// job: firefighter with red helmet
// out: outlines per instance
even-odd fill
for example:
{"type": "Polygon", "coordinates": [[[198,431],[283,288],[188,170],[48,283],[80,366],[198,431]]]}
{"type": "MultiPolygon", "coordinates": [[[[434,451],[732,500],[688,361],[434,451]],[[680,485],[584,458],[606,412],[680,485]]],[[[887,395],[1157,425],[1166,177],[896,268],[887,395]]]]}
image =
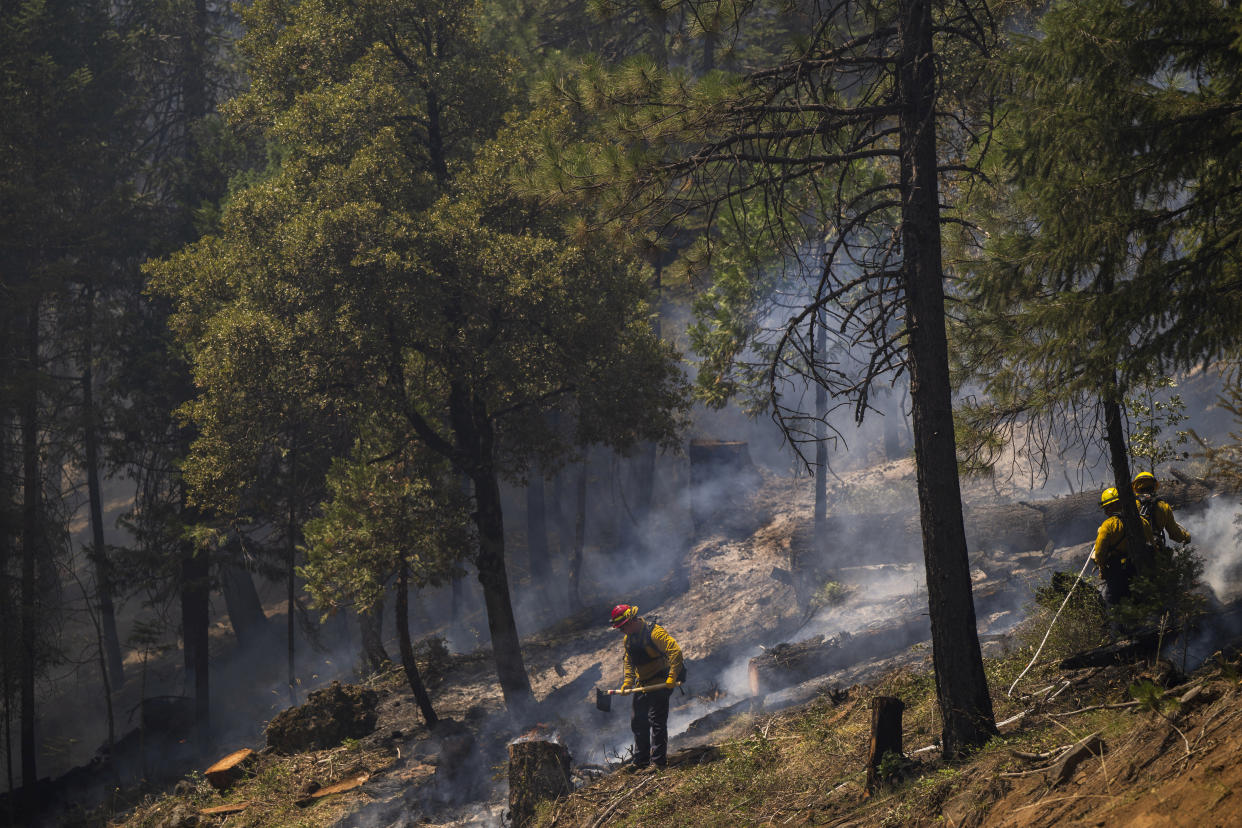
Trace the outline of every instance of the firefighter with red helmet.
{"type": "Polygon", "coordinates": [[[664,628],[653,621],[649,622],[640,617],[636,605],[618,604],[611,612],[610,625],[625,634],[623,654],[624,672],[622,690],[648,688],[643,692],[636,692],[633,696],[631,727],[635,739],[634,752],[629,770],[640,771],[652,767],[659,769],[665,767],[667,754],[667,722],[670,699],[675,686],[684,680],[685,671],[681,649],[664,628]]]}

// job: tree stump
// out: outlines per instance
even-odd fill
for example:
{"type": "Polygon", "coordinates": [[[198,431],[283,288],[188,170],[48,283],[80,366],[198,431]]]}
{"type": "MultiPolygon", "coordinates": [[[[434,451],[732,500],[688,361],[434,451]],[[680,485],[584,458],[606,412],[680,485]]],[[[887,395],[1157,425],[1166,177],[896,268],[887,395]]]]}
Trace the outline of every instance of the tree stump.
{"type": "Polygon", "coordinates": [[[741,508],[761,479],[750,457],[747,443],[743,441],[724,441],[699,439],[690,441],[689,449],[692,520],[696,537],[708,528],[729,533],[749,531],[753,529],[754,518],[749,509],[741,508]]]}
{"type": "Polygon", "coordinates": [[[222,758],[207,769],[204,774],[209,783],[217,790],[224,790],[232,786],[247,768],[255,755],[254,751],[248,748],[244,748],[233,752],[222,758]]]}
{"type": "Polygon", "coordinates": [[[904,703],[896,697],[877,696],[872,699],[871,707],[872,713],[870,747],[867,766],[866,787],[868,794],[873,794],[880,785],[889,781],[888,774],[882,773],[880,767],[886,755],[902,757],[902,717],[904,710],[904,703]]]}
{"type": "Polygon", "coordinates": [[[509,745],[509,763],[508,767],[510,820],[516,828],[528,825],[534,816],[536,806],[543,801],[567,795],[571,792],[569,751],[565,746],[557,742],[537,740],[517,741],[509,745]]]}

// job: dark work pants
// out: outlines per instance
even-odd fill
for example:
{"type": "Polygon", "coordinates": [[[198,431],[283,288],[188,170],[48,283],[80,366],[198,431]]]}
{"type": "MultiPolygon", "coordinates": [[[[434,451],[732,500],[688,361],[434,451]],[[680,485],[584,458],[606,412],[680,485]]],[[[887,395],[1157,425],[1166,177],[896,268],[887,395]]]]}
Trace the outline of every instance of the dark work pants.
{"type": "Polygon", "coordinates": [[[633,762],[634,766],[645,766],[650,763],[662,767],[666,764],[667,741],[667,720],[672,689],[662,689],[633,695],[631,727],[635,740],[633,762]]]}
{"type": "Polygon", "coordinates": [[[1130,583],[1136,572],[1133,563],[1127,559],[1122,560],[1101,569],[1101,575],[1105,583],[1105,599],[1109,606],[1114,606],[1130,595],[1130,583]]]}

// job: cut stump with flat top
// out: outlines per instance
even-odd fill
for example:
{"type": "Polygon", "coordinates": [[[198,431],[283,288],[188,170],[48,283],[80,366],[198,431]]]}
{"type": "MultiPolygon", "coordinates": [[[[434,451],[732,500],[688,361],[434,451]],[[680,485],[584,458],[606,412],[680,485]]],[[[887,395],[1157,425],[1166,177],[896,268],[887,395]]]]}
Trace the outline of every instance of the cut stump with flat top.
{"type": "Polygon", "coordinates": [[[222,758],[207,769],[204,775],[213,788],[220,790],[225,790],[233,785],[240,777],[248,763],[255,754],[253,750],[244,748],[233,752],[222,758]]]}
{"type": "Polygon", "coordinates": [[[879,766],[886,755],[891,754],[902,757],[902,718],[905,704],[897,697],[877,696],[872,699],[871,735],[869,755],[867,765],[866,790],[870,795],[882,784],[889,781],[880,774],[879,766]]]}
{"type": "Polygon", "coordinates": [[[509,754],[508,774],[510,791],[509,796],[510,819],[516,828],[528,825],[534,816],[536,806],[543,801],[567,795],[571,792],[569,750],[558,742],[535,740],[513,742],[508,748],[509,754]]]}

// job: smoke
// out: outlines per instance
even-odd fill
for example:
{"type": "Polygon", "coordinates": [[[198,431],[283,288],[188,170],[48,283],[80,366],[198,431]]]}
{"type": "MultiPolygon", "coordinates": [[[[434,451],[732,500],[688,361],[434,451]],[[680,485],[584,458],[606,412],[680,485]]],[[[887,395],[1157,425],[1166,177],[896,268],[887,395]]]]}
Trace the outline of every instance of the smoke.
{"type": "Polygon", "coordinates": [[[1191,535],[1193,543],[1199,551],[1205,563],[1204,579],[1221,602],[1230,602],[1242,596],[1242,513],[1242,504],[1217,497],[1210,500],[1206,509],[1186,515],[1180,521],[1191,535]]]}

